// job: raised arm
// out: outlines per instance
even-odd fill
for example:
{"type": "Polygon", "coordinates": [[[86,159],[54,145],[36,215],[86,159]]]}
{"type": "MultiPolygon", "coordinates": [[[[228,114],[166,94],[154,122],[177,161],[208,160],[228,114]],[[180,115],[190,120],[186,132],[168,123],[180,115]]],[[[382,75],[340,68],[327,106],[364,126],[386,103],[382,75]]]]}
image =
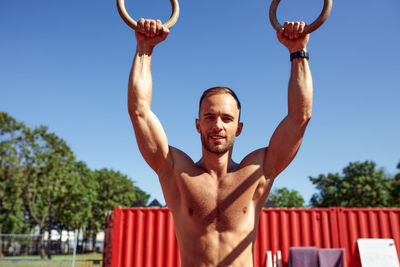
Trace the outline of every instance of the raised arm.
{"type": "Polygon", "coordinates": [[[140,152],[145,160],[154,171],[158,174],[172,166],[173,162],[169,152],[169,148],[167,138],[164,130],[159,120],[151,110],[152,86],[151,61],[154,47],[159,43],[165,40],[168,35],[169,30],[163,26],[160,21],[148,20],[139,19],[138,23],[144,33],[135,32],[137,43],[137,49],[130,74],[128,89],[128,109],[135,133],[140,152]]]}
{"type": "MultiPolygon", "coordinates": [[[[288,114],[279,125],[271,138],[264,160],[264,173],[266,177],[274,178],[288,166],[295,156],[301,144],[306,127],[311,117],[313,90],[311,74],[308,63],[308,59],[299,57],[295,58],[291,61],[291,73],[288,90],[288,114]]],[[[286,22],[283,28],[277,34],[278,40],[292,53],[303,50],[306,51],[306,47],[309,39],[309,35],[302,37],[298,36],[303,30],[306,25],[302,22],[286,22]]]]}

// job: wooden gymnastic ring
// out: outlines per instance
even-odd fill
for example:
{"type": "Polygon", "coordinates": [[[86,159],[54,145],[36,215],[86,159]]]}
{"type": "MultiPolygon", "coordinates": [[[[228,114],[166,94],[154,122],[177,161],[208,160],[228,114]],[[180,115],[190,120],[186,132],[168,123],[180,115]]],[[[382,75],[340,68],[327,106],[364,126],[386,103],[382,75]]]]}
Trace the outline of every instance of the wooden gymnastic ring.
{"type": "MultiPolygon", "coordinates": [[[[302,34],[300,35],[305,35],[310,33],[316,30],[317,29],[325,22],[329,15],[331,11],[332,5],[332,0],[324,0],[324,6],[322,11],[319,17],[311,24],[306,26],[302,34]]],[[[283,26],[278,22],[276,15],[277,6],[279,5],[280,1],[281,0],[272,0],[269,11],[269,15],[270,21],[275,30],[277,31],[281,30],[283,26]]]]}
{"type": "MultiPolygon", "coordinates": [[[[121,17],[128,26],[135,30],[138,30],[138,25],[136,21],[130,17],[125,8],[125,0],[117,0],[117,5],[118,11],[121,17]]],[[[179,12],[180,10],[178,0],[170,0],[172,7],[172,13],[170,18],[164,25],[165,27],[169,29],[173,27],[175,23],[176,23],[179,16],[179,12]]]]}

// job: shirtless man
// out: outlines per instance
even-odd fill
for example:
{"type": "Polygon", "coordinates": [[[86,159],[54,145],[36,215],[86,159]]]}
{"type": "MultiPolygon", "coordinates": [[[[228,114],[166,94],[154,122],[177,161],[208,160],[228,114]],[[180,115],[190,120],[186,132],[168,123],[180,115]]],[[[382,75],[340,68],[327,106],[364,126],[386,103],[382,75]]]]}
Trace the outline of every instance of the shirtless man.
{"type": "MultiPolygon", "coordinates": [[[[169,32],[159,21],[139,19],[138,23],[145,33],[136,32],[137,50],[129,78],[128,99],[129,112],[140,151],[145,160],[158,175],[166,202],[173,216],[176,234],[180,249],[181,263],[182,267],[205,266],[253,266],[253,248],[256,239],[260,212],[263,207],[275,178],[285,169],[295,156],[300,146],[306,127],[311,116],[312,104],[312,80],[307,58],[301,57],[294,58],[291,63],[291,74],[288,92],[288,113],[276,129],[267,147],[259,149],[249,154],[238,164],[231,159],[235,137],[240,135],[243,125],[239,120],[240,104],[233,92],[227,88],[219,87],[206,91],[200,103],[199,117],[196,121],[196,128],[202,139],[202,157],[197,163],[183,152],[169,145],[166,135],[159,120],[151,110],[152,85],[151,62],[153,48],[167,37],[169,32]]],[[[303,22],[286,22],[282,30],[277,33],[278,40],[289,49],[290,53],[305,50],[310,36],[299,37],[305,26],[303,22]]]]}

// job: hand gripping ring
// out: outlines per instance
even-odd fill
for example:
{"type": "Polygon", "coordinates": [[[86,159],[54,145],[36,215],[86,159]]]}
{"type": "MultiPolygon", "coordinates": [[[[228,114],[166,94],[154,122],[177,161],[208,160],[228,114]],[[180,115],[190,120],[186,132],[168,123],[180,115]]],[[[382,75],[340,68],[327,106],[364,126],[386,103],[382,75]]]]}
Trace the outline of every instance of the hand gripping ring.
{"type": "MultiPolygon", "coordinates": [[[[301,33],[302,36],[310,33],[316,30],[317,29],[325,22],[329,15],[331,11],[332,5],[332,0],[324,0],[324,6],[322,11],[319,17],[311,24],[306,26],[302,34],[301,33]]],[[[279,23],[276,16],[276,12],[278,4],[279,4],[280,0],[273,0],[270,7],[269,11],[269,15],[270,21],[275,30],[277,31],[281,30],[283,26],[279,23]]]]}
{"type": "MultiPolygon", "coordinates": [[[[117,5],[118,11],[120,15],[126,24],[130,27],[135,30],[139,30],[137,22],[130,17],[125,8],[125,0],[117,0],[117,5]]],[[[173,27],[177,21],[177,20],[179,16],[179,10],[180,12],[178,0],[170,0],[172,7],[172,13],[170,18],[164,25],[165,27],[169,29],[173,27]]]]}

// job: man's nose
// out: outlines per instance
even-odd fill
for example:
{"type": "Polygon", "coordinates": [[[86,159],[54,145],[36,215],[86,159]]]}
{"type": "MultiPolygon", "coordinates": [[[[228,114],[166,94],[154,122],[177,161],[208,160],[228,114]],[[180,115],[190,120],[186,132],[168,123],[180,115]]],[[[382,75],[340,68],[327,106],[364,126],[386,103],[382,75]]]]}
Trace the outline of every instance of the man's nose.
{"type": "Polygon", "coordinates": [[[220,131],[223,127],[222,128],[223,123],[221,118],[217,117],[214,122],[213,128],[215,129],[213,130],[217,130],[220,131]]]}

